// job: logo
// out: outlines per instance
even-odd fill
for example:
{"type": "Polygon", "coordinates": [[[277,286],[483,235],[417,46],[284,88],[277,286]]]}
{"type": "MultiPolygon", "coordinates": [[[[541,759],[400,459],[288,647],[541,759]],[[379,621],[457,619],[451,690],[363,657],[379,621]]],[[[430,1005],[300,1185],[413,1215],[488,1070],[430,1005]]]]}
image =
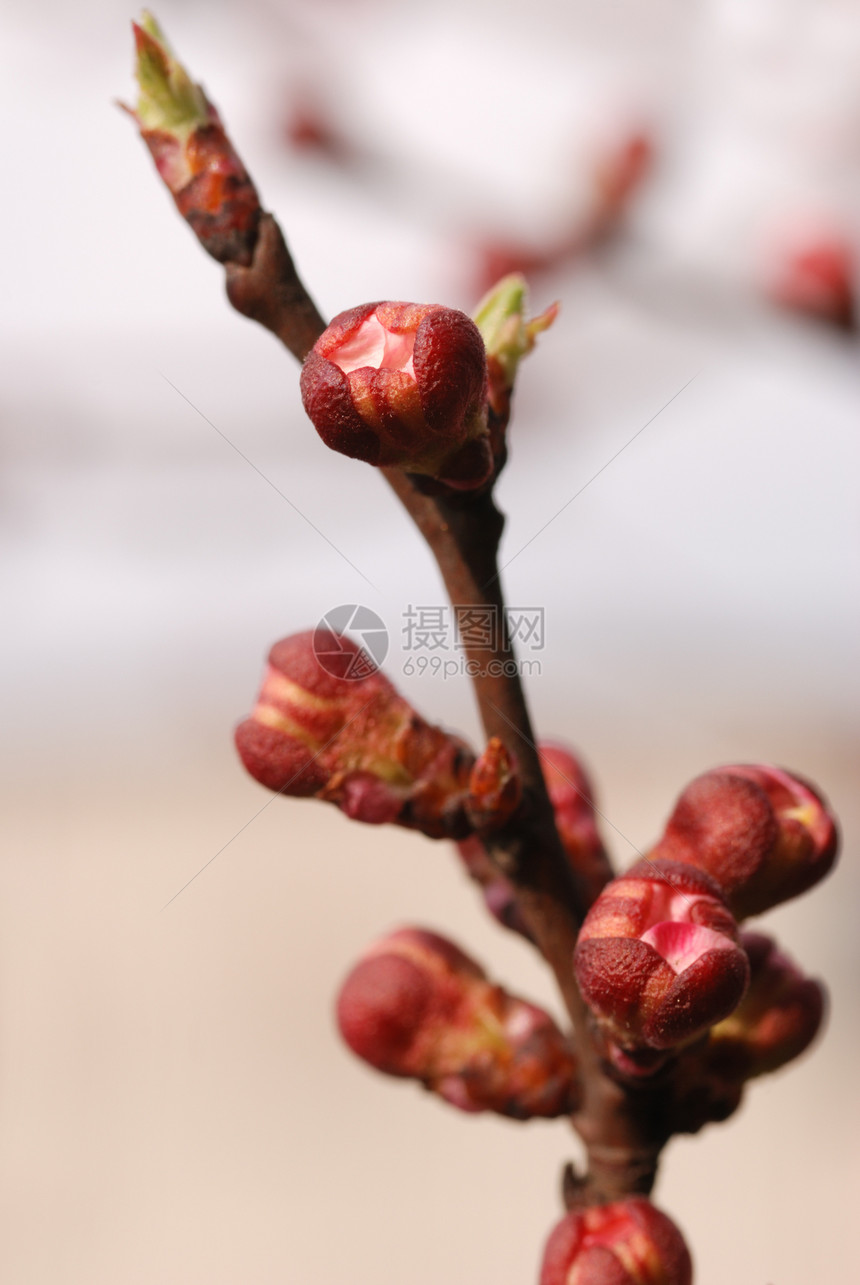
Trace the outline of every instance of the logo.
{"type": "Polygon", "coordinates": [[[323,669],[336,678],[352,681],[360,681],[376,671],[384,661],[389,649],[389,635],[383,620],[371,609],[359,604],[343,604],[328,611],[319,622],[314,633],[313,646],[315,656],[323,669]]]}

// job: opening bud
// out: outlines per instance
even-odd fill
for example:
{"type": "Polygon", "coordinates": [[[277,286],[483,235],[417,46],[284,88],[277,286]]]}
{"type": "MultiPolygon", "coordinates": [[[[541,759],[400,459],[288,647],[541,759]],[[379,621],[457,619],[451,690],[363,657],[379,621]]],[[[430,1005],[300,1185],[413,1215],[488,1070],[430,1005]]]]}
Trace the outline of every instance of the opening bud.
{"type": "Polygon", "coordinates": [[[125,108],[136,120],[142,137],[183,218],[189,223],[204,249],[220,262],[249,265],[257,239],[261,210],[257,192],[223,128],[216,109],[173,54],[162,31],[153,16],[145,11],[139,24],[133,24],[136,52],[136,76],[140,90],[136,109],[125,108]]]}
{"type": "Polygon", "coordinates": [[[510,409],[510,396],[514,386],[520,361],[534,348],[538,334],[548,329],[556,319],[560,305],[556,302],[530,321],[526,321],[527,297],[527,285],[525,277],[519,273],[513,273],[502,278],[483,298],[475,313],[475,321],[485,343],[489,378],[489,395],[492,408],[497,415],[506,419],[510,409]]]}
{"type": "Polygon", "coordinates": [[[669,1049],[692,1039],[733,1011],[741,1000],[750,978],[747,956],[737,943],[737,927],[714,881],[700,871],[664,860],[654,862],[646,858],[604,888],[583,922],[573,960],[581,992],[609,1038],[624,1050],[669,1049]]]}
{"type": "Polygon", "coordinates": [[[378,1070],[391,1075],[416,1079],[449,1103],[467,1112],[492,1111],[512,1118],[553,1117],[571,1112],[576,1105],[575,1062],[570,1045],[547,1013],[491,984],[478,964],[447,939],[419,928],[404,928],[389,935],[372,946],[345,981],[337,1002],[337,1020],[342,1036],[353,1052],[378,1070]]]}
{"type": "Polygon", "coordinates": [[[601,224],[610,224],[624,213],[633,195],[639,188],[651,169],[654,161],[654,146],[651,137],[645,132],[639,131],[621,139],[613,146],[608,147],[597,159],[594,169],[595,197],[595,219],[596,230],[601,224]]]}
{"type": "Polygon", "coordinates": [[[470,490],[485,484],[493,473],[493,459],[487,427],[487,366],[483,341],[477,327],[463,312],[439,306],[379,301],[339,313],[316,343],[302,368],[301,387],[304,407],[321,438],[332,449],[377,466],[395,466],[432,477],[455,489],[470,490]]]}
{"type": "Polygon", "coordinates": [[[689,1252],[680,1231],[670,1219],[643,1197],[633,1198],[568,1214],[555,1226],[546,1245],[539,1285],[692,1285],[692,1264],[689,1252]]]}
{"type": "Polygon", "coordinates": [[[462,740],[422,720],[361,649],[346,637],[318,630],[293,635],[273,645],[255,710],[235,731],[236,746],[245,767],[260,783],[278,792],[299,797],[314,796],[334,803],[353,819],[375,824],[391,822],[419,830],[433,838],[464,836],[472,829],[466,815],[466,801],[474,755],[462,740]],[[319,655],[337,656],[343,671],[356,677],[342,677],[320,664],[319,655]]]}
{"type": "Polygon", "coordinates": [[[837,856],[838,836],[835,820],[822,796],[809,783],[775,766],[732,766],[712,770],[692,782],[680,797],[654,854],[707,871],[718,882],[738,920],[758,914],[809,889],[829,872],[837,856]]]}

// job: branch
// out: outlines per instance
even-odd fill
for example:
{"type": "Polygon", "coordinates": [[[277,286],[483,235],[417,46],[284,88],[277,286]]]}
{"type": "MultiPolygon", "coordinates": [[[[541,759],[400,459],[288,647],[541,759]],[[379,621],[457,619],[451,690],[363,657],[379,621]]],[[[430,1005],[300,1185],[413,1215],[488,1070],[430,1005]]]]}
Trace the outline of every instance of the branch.
{"type": "Polygon", "coordinates": [[[517,758],[523,785],[523,803],[506,827],[482,838],[496,864],[517,888],[523,912],[541,951],[552,968],[576,1029],[584,1028],[587,1016],[573,976],[571,960],[578,930],[586,908],[578,905],[569,866],[556,830],[552,806],[547,793],[531,723],[509,636],[497,564],[497,552],[504,521],[489,491],[478,498],[427,496],[400,469],[385,469],[387,480],[417,525],[435,557],[453,607],[490,607],[500,624],[494,650],[464,646],[485,735],[499,738],[517,758]]]}
{"type": "Polygon", "coordinates": [[[258,237],[249,267],[233,261],[226,264],[226,289],[229,301],[237,311],[267,328],[280,340],[299,362],[303,361],[325,328],[326,324],[300,279],[280,228],[272,214],[264,213],[260,220],[258,237]]]}
{"type": "Polygon", "coordinates": [[[571,1121],[586,1145],[589,1165],[587,1178],[566,1183],[569,1207],[609,1203],[634,1193],[648,1195],[654,1186],[660,1152],[671,1134],[668,1111],[672,1100],[672,1067],[639,1085],[618,1082],[607,1075],[599,1037],[577,987],[571,963],[579,926],[587,908],[577,904],[569,867],[555,825],[524,694],[508,633],[497,556],[504,520],[489,492],[475,499],[464,495],[452,499],[423,495],[400,469],[387,469],[386,477],[426,540],[436,560],[453,606],[489,606],[497,611],[501,631],[494,653],[465,647],[485,735],[499,737],[518,757],[523,784],[523,804],[503,830],[482,838],[496,864],[517,888],[519,904],[541,952],[553,971],[574,1026],[574,1035],[582,1074],[583,1102],[571,1121]]]}
{"type": "MultiPolygon", "coordinates": [[[[514,885],[525,921],[555,976],[572,1021],[582,1073],[583,1100],[572,1120],[588,1149],[590,1170],[582,1181],[566,1176],[566,1198],[570,1204],[598,1204],[652,1189],[660,1149],[668,1136],[665,1090],[653,1080],[646,1089],[619,1083],[608,1076],[599,1039],[575,981],[572,960],[578,932],[587,907],[579,902],[570,867],[558,834],[507,626],[497,560],[504,520],[494,503],[491,488],[429,495],[398,467],[382,471],[433,551],[453,607],[490,607],[499,623],[494,651],[464,647],[486,737],[498,737],[518,761],[523,789],[522,802],[505,826],[482,838],[496,866],[514,885]]],[[[207,252],[225,266],[227,295],[235,310],[271,330],[300,363],[304,361],[327,326],[299,277],[277,221],[262,209],[255,189],[208,99],[171,54],[153,18],[135,28],[141,96],[134,117],[177,206],[207,252]]],[[[504,458],[503,432],[511,383],[500,378],[490,426],[497,472],[504,458]]],[[[550,310],[525,328],[531,332],[516,350],[521,355],[555,314],[550,310]]]]}
{"type": "MultiPolygon", "coordinates": [[[[660,1151],[668,1138],[669,1077],[643,1087],[619,1083],[607,1075],[598,1037],[576,983],[571,960],[586,907],[579,903],[566,856],[560,842],[537,751],[534,733],[508,632],[497,558],[504,520],[488,490],[479,495],[427,495],[399,468],[380,470],[423,535],[436,560],[453,607],[491,607],[500,623],[495,650],[465,648],[482,724],[487,737],[498,737],[516,755],[523,784],[523,801],[512,819],[501,829],[482,838],[493,860],[516,888],[519,905],[542,955],[551,967],[571,1019],[582,1072],[583,1100],[572,1122],[586,1145],[590,1168],[584,1180],[566,1176],[565,1197],[571,1207],[606,1203],[634,1193],[648,1194],[654,1185],[660,1151]]],[[[280,229],[271,214],[264,214],[250,267],[227,264],[227,295],[236,309],[270,329],[301,362],[326,326],[297,274],[280,229]]]]}

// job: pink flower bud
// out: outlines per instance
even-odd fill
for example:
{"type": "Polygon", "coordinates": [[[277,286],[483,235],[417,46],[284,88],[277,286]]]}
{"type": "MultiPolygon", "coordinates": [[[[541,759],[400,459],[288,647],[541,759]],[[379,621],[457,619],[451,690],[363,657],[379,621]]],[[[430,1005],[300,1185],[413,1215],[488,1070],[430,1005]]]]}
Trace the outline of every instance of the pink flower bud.
{"type": "Polygon", "coordinates": [[[596,825],[592,786],[583,766],[570,750],[557,743],[541,743],[539,748],[542,770],[554,811],[556,825],[584,904],[590,906],[612,876],[612,869],[596,825]]]}
{"type": "Polygon", "coordinates": [[[189,223],[204,249],[221,263],[251,264],[262,211],[257,192],[223,128],[216,110],[171,52],[163,34],[152,16],[144,15],[141,25],[133,24],[136,52],[136,74],[141,89],[136,110],[129,109],[164,181],[184,219],[189,223]]]}
{"type": "Polygon", "coordinates": [[[235,742],[245,768],[262,784],[275,791],[301,797],[314,796],[336,803],[350,818],[376,824],[392,821],[435,837],[457,837],[470,831],[464,807],[474,756],[464,742],[420,718],[360,649],[346,637],[319,630],[290,636],[273,646],[258,702],[251,716],[237,728],[235,742]],[[334,653],[354,677],[340,677],[320,663],[319,656],[334,653]]]}
{"type": "Polygon", "coordinates": [[[494,467],[487,429],[487,371],[484,344],[477,327],[464,313],[437,305],[383,302],[362,305],[339,314],[318,340],[303,366],[301,385],[304,408],[324,442],[334,450],[378,466],[399,466],[413,473],[426,474],[458,489],[473,489],[488,481],[494,467]]]}
{"type": "Polygon", "coordinates": [[[749,982],[749,967],[745,953],[737,944],[737,928],[715,882],[698,870],[672,862],[643,860],[604,888],[587,915],[580,932],[574,957],[577,980],[585,1000],[610,1038],[624,1049],[668,1049],[690,1040],[727,1015],[738,1005],[749,982]]]}
{"type": "Polygon", "coordinates": [[[823,798],[805,781],[772,766],[729,766],[711,771],[693,781],[680,797],[654,854],[698,867],[717,880],[738,920],[757,914],[812,887],[831,869],[837,855],[838,837],[835,822],[823,798]]]}
{"type": "Polygon", "coordinates": [[[692,1265],[690,1255],[680,1231],[670,1219],[643,1197],[632,1197],[622,1201],[568,1213],[554,1228],[546,1245],[539,1285],[692,1285],[692,1265]]]}
{"type": "Polygon", "coordinates": [[[336,1005],[340,1032],[352,1051],[375,1068],[391,1075],[416,1079],[451,1104],[467,1112],[489,1110],[512,1118],[553,1117],[571,1112],[575,1106],[575,1062],[568,1042],[547,1013],[491,984],[480,967],[451,942],[429,931],[406,927],[375,943],[346,979],[336,1005]]]}

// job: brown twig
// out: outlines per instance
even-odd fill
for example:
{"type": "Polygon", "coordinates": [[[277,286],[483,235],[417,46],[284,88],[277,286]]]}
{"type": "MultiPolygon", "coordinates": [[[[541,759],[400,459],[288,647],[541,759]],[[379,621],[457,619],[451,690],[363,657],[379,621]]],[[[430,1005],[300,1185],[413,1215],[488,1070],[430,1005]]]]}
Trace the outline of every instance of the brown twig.
{"type": "Polygon", "coordinates": [[[303,361],[326,326],[324,321],[299,277],[280,228],[271,214],[265,212],[260,219],[259,231],[251,263],[246,267],[236,263],[226,263],[226,289],[229,301],[236,310],[273,332],[299,361],[303,361]]]}
{"type": "Polygon", "coordinates": [[[459,496],[455,499],[424,495],[400,469],[385,469],[386,478],[423,535],[435,557],[453,607],[490,607],[499,626],[494,649],[470,647],[468,639],[464,648],[485,733],[500,738],[517,759],[523,786],[523,803],[507,825],[484,839],[491,856],[517,889],[523,912],[541,951],[552,968],[575,1026],[582,1025],[584,1011],[572,971],[572,955],[584,908],[578,905],[569,867],[556,830],[552,807],[546,790],[531,723],[509,636],[497,566],[497,552],[504,521],[489,492],[473,500],[459,496]]]}

